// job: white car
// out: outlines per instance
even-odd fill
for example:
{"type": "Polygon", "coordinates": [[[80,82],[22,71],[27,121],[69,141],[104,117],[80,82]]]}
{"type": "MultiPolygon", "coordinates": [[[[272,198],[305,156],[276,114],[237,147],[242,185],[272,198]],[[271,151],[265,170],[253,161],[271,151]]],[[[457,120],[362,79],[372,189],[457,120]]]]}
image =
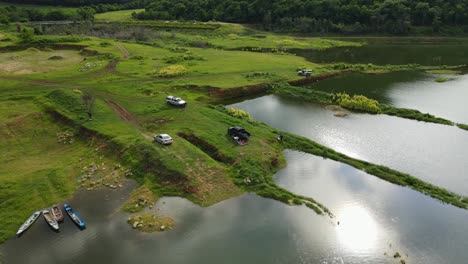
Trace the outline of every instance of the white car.
{"type": "Polygon", "coordinates": [[[303,76],[308,76],[312,75],[312,73],[313,71],[309,69],[304,69],[299,71],[298,70],[298,75],[303,76]]]}
{"type": "Polygon", "coordinates": [[[167,103],[172,105],[177,106],[185,107],[187,104],[188,103],[180,98],[172,96],[168,96],[167,98],[166,96],[166,101],[167,103]]]}
{"type": "Polygon", "coordinates": [[[159,134],[155,136],[154,137],[154,141],[164,145],[168,145],[173,143],[173,139],[167,134],[159,134]]]}

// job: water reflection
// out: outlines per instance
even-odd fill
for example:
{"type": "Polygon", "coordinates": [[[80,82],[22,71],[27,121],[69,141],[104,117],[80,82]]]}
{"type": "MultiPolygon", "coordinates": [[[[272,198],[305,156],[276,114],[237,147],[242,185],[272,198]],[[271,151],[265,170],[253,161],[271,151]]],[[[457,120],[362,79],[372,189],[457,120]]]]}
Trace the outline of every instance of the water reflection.
{"type": "Polygon", "coordinates": [[[336,232],[339,242],[348,250],[354,252],[358,252],[375,250],[377,246],[378,231],[379,229],[375,220],[366,208],[358,204],[351,205],[348,205],[340,209],[336,214],[337,219],[339,219],[339,223],[336,228],[336,232]]]}

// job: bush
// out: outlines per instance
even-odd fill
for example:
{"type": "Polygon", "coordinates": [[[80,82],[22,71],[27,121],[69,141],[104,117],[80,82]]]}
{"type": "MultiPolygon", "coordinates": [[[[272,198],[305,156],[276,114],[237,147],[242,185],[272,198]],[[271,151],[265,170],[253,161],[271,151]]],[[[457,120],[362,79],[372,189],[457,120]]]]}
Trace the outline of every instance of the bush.
{"type": "Polygon", "coordinates": [[[332,100],[336,103],[345,108],[367,112],[375,114],[381,113],[382,110],[378,101],[373,99],[370,99],[362,95],[355,95],[351,96],[345,93],[337,93],[332,96],[332,100]]]}
{"type": "Polygon", "coordinates": [[[244,110],[233,108],[227,108],[227,110],[228,114],[234,117],[244,119],[252,119],[249,113],[245,112],[244,110]]]}
{"type": "Polygon", "coordinates": [[[159,77],[168,78],[181,76],[187,73],[188,71],[188,70],[185,66],[181,65],[171,65],[169,66],[164,68],[157,71],[157,74],[159,77]]]}

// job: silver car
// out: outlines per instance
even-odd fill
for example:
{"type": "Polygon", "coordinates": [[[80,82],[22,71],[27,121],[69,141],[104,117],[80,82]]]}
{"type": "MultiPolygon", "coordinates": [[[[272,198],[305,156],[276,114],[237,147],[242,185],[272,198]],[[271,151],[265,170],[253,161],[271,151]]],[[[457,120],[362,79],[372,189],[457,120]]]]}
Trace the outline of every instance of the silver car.
{"type": "Polygon", "coordinates": [[[168,145],[173,143],[173,139],[167,134],[159,134],[155,136],[154,137],[154,141],[164,145],[168,145]]]}

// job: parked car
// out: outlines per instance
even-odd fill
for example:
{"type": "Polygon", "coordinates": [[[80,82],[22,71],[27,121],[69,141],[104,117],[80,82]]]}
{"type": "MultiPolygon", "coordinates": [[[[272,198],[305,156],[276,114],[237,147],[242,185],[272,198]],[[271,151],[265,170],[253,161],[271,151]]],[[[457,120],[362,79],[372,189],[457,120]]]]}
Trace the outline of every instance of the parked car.
{"type": "Polygon", "coordinates": [[[173,143],[173,139],[167,134],[159,134],[155,136],[154,137],[154,141],[164,145],[168,145],[173,143]]]}
{"type": "Polygon", "coordinates": [[[178,97],[171,96],[167,96],[166,98],[166,102],[169,104],[176,106],[185,107],[187,104],[187,102],[178,97]]]}
{"type": "Polygon", "coordinates": [[[303,76],[308,76],[312,75],[313,71],[309,69],[305,69],[298,71],[298,75],[303,76]]]}
{"type": "Polygon", "coordinates": [[[242,145],[246,145],[251,134],[244,129],[244,128],[237,126],[233,127],[229,127],[227,133],[237,144],[242,145]]]}

